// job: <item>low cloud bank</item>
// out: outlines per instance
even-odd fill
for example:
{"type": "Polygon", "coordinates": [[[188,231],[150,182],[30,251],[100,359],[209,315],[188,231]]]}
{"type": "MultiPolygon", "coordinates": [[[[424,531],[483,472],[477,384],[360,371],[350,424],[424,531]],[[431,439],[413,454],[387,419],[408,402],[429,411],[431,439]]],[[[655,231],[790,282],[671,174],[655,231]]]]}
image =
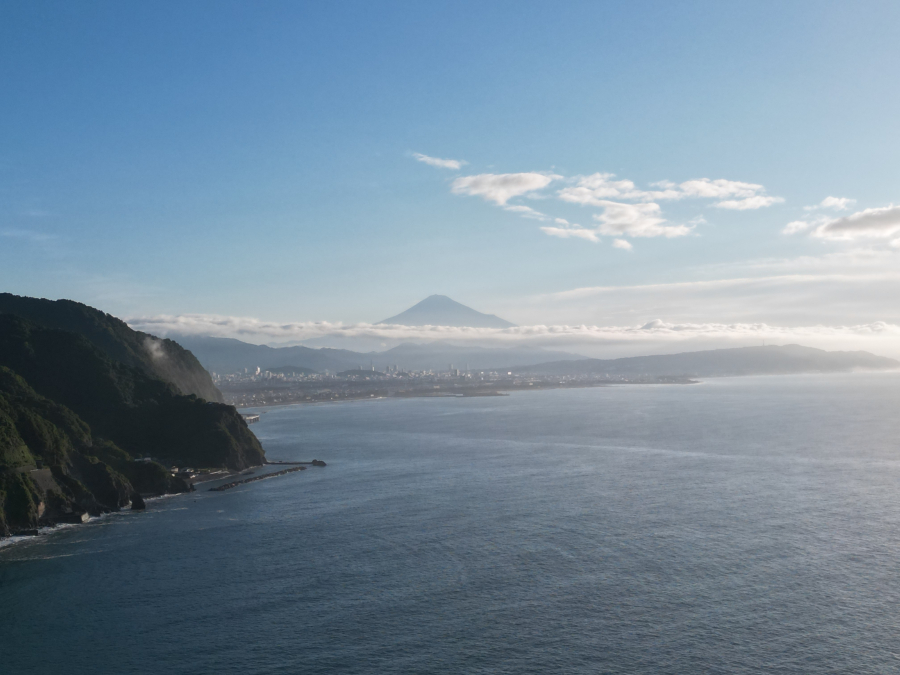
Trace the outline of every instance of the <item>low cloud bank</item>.
{"type": "Polygon", "coordinates": [[[799,327],[775,326],[762,323],[673,323],[657,320],[633,326],[548,325],[521,326],[503,329],[427,326],[384,325],[317,322],[277,323],[252,318],[197,314],[136,317],[127,320],[131,327],[157,335],[186,334],[236,338],[255,343],[297,342],[323,337],[372,338],[395,343],[399,340],[426,341],[443,340],[495,346],[529,343],[535,346],[577,349],[581,353],[596,353],[610,356],[636,352],[673,351],[774,342],[784,344],[793,342],[826,348],[877,349],[895,355],[900,344],[900,326],[880,321],[861,325],[835,326],[820,325],[799,327]],[[631,348],[608,350],[613,345],[626,346],[631,348]]]}

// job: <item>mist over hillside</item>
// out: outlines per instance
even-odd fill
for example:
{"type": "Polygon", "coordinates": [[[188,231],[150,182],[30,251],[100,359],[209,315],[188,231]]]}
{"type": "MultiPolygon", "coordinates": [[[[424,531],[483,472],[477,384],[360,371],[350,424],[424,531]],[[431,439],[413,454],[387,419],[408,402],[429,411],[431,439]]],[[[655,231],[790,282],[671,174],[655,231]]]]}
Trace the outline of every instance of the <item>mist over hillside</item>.
{"type": "Polygon", "coordinates": [[[122,320],[95,308],[69,300],[52,300],[0,293],[0,314],[14,314],[44,327],[70,331],[80,334],[95,346],[120,362],[140,369],[148,376],[161,379],[175,386],[179,392],[186,395],[193,394],[210,401],[222,402],[222,396],[213,383],[209,375],[194,356],[174,341],[133,330],[122,320]]]}

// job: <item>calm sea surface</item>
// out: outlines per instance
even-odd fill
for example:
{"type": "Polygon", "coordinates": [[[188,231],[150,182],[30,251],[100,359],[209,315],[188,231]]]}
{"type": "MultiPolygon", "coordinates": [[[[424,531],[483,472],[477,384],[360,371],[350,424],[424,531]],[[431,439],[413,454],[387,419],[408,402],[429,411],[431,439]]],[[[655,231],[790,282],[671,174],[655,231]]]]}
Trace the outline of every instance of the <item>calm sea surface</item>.
{"type": "Polygon", "coordinates": [[[900,671],[900,374],[715,379],[694,386],[640,386],[520,393],[501,398],[391,400],[266,409],[255,429],[272,459],[325,459],[328,465],[215,494],[207,491],[154,501],[148,513],[121,513],[0,550],[0,672],[96,674],[425,673],[893,673],[900,671]]]}

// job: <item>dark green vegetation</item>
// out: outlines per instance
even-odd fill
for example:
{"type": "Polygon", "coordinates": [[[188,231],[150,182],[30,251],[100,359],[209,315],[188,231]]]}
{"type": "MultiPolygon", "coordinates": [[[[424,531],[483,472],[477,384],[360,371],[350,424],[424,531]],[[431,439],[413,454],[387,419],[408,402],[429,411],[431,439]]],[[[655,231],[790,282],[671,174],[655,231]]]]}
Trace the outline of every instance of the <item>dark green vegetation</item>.
{"type": "Polygon", "coordinates": [[[756,375],[847,372],[855,370],[887,370],[900,368],[899,361],[862,351],[846,352],[833,352],[797,345],[773,346],[766,346],[711,350],[665,355],[623,358],[610,360],[592,359],[554,362],[516,368],[517,372],[538,374],[607,376],[611,377],[660,376],[714,377],[756,375]]]}
{"type": "Polygon", "coordinates": [[[115,361],[141,370],[148,376],[161,379],[175,386],[178,392],[186,395],[192,394],[210,401],[223,402],[222,397],[211,378],[191,352],[171,340],[163,339],[131,329],[126,323],[115,317],[83,304],[67,300],[54,301],[0,293],[0,313],[14,314],[48,328],[55,328],[78,333],[115,361]]]}
{"type": "MultiPolygon", "coordinates": [[[[12,314],[0,314],[0,535],[33,528],[40,524],[74,519],[81,513],[97,514],[139,502],[137,495],[186,491],[190,486],[163,467],[170,464],[241,469],[264,462],[263,448],[233,407],[182,391],[193,383],[204,389],[207,383],[221,397],[192,355],[173,343],[160,341],[168,354],[174,354],[175,365],[165,368],[156,367],[153,355],[141,355],[142,343],[151,337],[131,330],[122,322],[76,302],[33,301],[42,312],[36,321],[12,314]],[[158,457],[159,462],[134,462],[134,457],[158,457]],[[76,330],[59,329],[71,324],[76,330]]],[[[6,294],[0,300],[30,301],[6,294]]]]}

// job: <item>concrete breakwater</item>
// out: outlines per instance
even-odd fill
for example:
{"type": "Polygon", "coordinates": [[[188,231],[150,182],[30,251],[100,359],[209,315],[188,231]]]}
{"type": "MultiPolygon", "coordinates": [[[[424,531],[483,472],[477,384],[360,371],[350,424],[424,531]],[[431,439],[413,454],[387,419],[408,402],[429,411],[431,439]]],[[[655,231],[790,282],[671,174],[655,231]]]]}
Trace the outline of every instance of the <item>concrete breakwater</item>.
{"type": "Polygon", "coordinates": [[[236,487],[243,484],[283,475],[288,473],[306,470],[307,466],[294,466],[294,467],[267,474],[252,477],[228,483],[215,487],[209,489],[209,491],[222,491],[236,487]]]}

